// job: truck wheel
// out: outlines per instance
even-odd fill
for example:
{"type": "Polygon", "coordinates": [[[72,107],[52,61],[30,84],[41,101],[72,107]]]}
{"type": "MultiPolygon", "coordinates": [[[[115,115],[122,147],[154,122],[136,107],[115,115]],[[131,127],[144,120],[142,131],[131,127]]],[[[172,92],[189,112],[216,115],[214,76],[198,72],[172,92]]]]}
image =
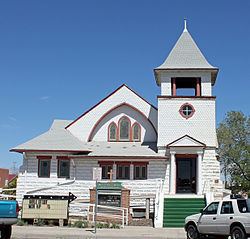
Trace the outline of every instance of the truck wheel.
{"type": "Polygon", "coordinates": [[[234,226],[231,230],[231,239],[246,239],[246,234],[244,230],[245,229],[241,229],[243,228],[239,226],[234,226]]]}
{"type": "Polygon", "coordinates": [[[199,239],[200,237],[199,233],[196,226],[192,224],[189,224],[187,227],[187,239],[199,239]]]}
{"type": "Polygon", "coordinates": [[[1,228],[1,239],[10,239],[11,237],[11,233],[12,229],[11,225],[7,225],[1,228]]]}

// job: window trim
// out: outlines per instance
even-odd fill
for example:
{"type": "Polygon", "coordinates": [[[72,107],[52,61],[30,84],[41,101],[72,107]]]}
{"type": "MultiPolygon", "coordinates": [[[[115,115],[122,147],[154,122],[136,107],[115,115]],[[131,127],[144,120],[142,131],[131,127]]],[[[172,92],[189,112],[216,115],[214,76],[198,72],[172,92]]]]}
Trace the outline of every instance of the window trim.
{"type": "Polygon", "coordinates": [[[131,122],[130,118],[124,115],[124,116],[121,117],[118,122],[118,141],[123,142],[130,142],[131,140],[131,122]],[[121,125],[120,127],[121,121],[124,119],[128,120],[129,125],[128,128],[128,139],[121,139],[120,137],[120,133],[121,125]]]}
{"type": "Polygon", "coordinates": [[[148,162],[132,162],[133,166],[133,172],[134,170],[133,175],[133,180],[147,180],[148,178],[148,162]],[[140,167],[145,167],[146,171],[145,171],[146,173],[145,178],[136,178],[135,175],[136,171],[135,168],[139,166],[140,167]]]}
{"type": "Polygon", "coordinates": [[[194,109],[193,105],[192,105],[189,103],[186,103],[182,104],[179,110],[179,112],[183,118],[187,119],[191,118],[194,114],[195,113],[195,109],[194,109]],[[183,114],[183,109],[186,105],[187,106],[191,107],[192,111],[190,115],[187,115],[183,114]]]}
{"type": "Polygon", "coordinates": [[[114,121],[110,123],[108,127],[108,142],[116,142],[118,139],[118,129],[117,125],[114,121]],[[111,139],[110,136],[110,129],[112,125],[115,125],[116,132],[115,139],[111,139]]]}
{"type": "Polygon", "coordinates": [[[134,122],[131,128],[132,137],[132,141],[135,142],[140,142],[141,140],[141,127],[139,123],[138,122],[134,122]],[[138,135],[139,133],[139,138],[138,139],[134,139],[134,128],[137,124],[139,130],[138,135]]]}
{"type": "Polygon", "coordinates": [[[124,115],[119,119],[117,125],[113,120],[108,126],[107,132],[108,134],[108,142],[141,142],[141,140],[142,128],[140,124],[136,121],[132,124],[131,120],[128,116],[124,115]],[[120,138],[121,122],[125,119],[129,123],[128,130],[128,139],[122,139],[120,138]],[[113,125],[115,126],[116,134],[116,139],[111,139],[110,136],[110,129],[113,125]],[[138,126],[138,130],[139,130],[138,134],[139,138],[138,139],[134,139],[134,127],[137,126],[138,126]]]}
{"type": "Polygon", "coordinates": [[[38,177],[41,178],[50,178],[51,168],[51,162],[52,156],[37,156],[38,162],[38,177]],[[49,167],[48,176],[42,176],[40,172],[41,166],[42,165],[40,165],[42,161],[47,161],[49,163],[49,167]]]}
{"type": "MultiPolygon", "coordinates": [[[[100,165],[98,166],[102,168],[102,167],[107,166],[108,167],[109,166],[113,167],[111,168],[113,169],[114,162],[112,161],[102,161],[97,163],[100,165]]],[[[108,180],[109,178],[110,177],[106,178],[103,178],[102,176],[102,180],[108,180]]],[[[113,179],[113,174],[112,177],[113,179]]]]}
{"type": "Polygon", "coordinates": [[[130,176],[131,172],[130,167],[131,163],[129,162],[116,162],[116,180],[131,180],[131,176],[130,178],[131,174],[130,176]],[[128,166],[129,170],[128,176],[130,177],[128,178],[120,178],[118,177],[119,169],[118,171],[119,166],[128,166]]]}
{"type": "Polygon", "coordinates": [[[57,177],[60,178],[64,178],[69,179],[70,177],[70,170],[71,166],[70,163],[70,159],[66,156],[61,156],[57,157],[57,177]],[[61,176],[60,173],[60,162],[61,162],[64,161],[68,161],[69,163],[69,175],[67,176],[61,176]]]}

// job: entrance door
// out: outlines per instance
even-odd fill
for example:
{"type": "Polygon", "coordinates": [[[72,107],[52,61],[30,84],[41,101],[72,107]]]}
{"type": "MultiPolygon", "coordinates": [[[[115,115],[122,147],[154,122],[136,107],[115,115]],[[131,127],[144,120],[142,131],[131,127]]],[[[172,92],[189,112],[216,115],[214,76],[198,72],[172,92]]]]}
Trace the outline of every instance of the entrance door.
{"type": "Polygon", "coordinates": [[[196,193],[196,158],[176,158],[177,173],[176,174],[177,178],[176,179],[176,192],[179,193],[196,193]]]}

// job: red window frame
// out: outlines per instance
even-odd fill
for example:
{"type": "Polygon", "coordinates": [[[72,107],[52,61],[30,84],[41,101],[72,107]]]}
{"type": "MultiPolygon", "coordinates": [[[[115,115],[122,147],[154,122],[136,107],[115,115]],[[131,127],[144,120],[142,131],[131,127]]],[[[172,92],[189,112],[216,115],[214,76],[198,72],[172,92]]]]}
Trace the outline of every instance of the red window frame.
{"type": "Polygon", "coordinates": [[[66,156],[58,156],[57,159],[57,177],[60,178],[70,178],[70,159],[66,156]],[[68,176],[61,176],[60,173],[60,163],[63,161],[68,161],[69,165],[69,170],[68,168],[69,173],[68,171],[68,176]]]}
{"type": "Polygon", "coordinates": [[[51,162],[52,156],[37,156],[38,162],[38,177],[45,178],[50,178],[51,166],[51,162]],[[48,168],[48,175],[42,175],[40,169],[41,171],[41,162],[43,161],[47,161],[49,165],[48,168]]]}
{"type": "Polygon", "coordinates": [[[180,107],[179,112],[183,118],[187,119],[191,118],[194,114],[195,113],[195,109],[194,109],[193,105],[192,105],[189,103],[185,103],[180,107]],[[185,115],[183,112],[183,108],[187,106],[189,106],[192,110],[191,114],[189,115],[185,115]]]}
{"type": "Polygon", "coordinates": [[[121,142],[127,142],[131,141],[131,121],[127,116],[123,116],[119,119],[118,124],[118,140],[121,142]],[[120,131],[121,127],[120,126],[121,122],[123,119],[127,119],[129,123],[128,130],[128,139],[121,139],[120,136],[120,131]]]}
{"type": "Polygon", "coordinates": [[[148,177],[148,162],[133,162],[134,172],[134,176],[133,174],[134,180],[146,180],[148,177]],[[140,168],[145,167],[145,177],[143,178],[142,176],[142,169],[140,168]],[[138,176],[140,177],[136,176],[136,167],[139,167],[139,174],[141,174],[141,175],[138,176]]]}
{"type": "Polygon", "coordinates": [[[103,179],[105,180],[110,178],[108,174],[109,171],[106,171],[106,168],[107,170],[109,166],[112,170],[113,168],[113,166],[114,162],[110,161],[101,161],[103,162],[98,162],[100,167],[102,168],[102,179],[103,179]],[[105,167],[105,171],[104,173],[103,167],[105,167]]]}
{"type": "Polygon", "coordinates": [[[116,179],[121,180],[130,180],[130,168],[131,162],[116,162],[116,179]],[[119,167],[121,167],[124,166],[124,172],[122,172],[122,176],[120,178],[119,172],[120,174],[119,169],[119,167]],[[126,178],[126,171],[125,167],[128,167],[128,178],[126,178]]]}
{"type": "Polygon", "coordinates": [[[132,126],[132,130],[131,128],[132,134],[132,141],[139,142],[141,141],[141,127],[139,123],[135,122],[132,126]],[[139,133],[138,131],[139,134],[139,138],[138,139],[134,139],[134,129],[135,125],[137,125],[139,129],[139,133]]]}
{"type": "Polygon", "coordinates": [[[108,127],[108,141],[111,142],[116,142],[118,139],[118,128],[115,122],[111,122],[108,127]],[[116,129],[116,138],[115,139],[111,139],[110,136],[110,129],[112,125],[115,125],[116,129]]]}

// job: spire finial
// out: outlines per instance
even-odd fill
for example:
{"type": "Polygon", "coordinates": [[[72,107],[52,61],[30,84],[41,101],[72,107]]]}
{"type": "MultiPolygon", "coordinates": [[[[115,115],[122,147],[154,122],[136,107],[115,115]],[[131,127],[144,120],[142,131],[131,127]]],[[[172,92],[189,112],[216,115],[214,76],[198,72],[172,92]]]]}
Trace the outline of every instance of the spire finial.
{"type": "Polygon", "coordinates": [[[188,31],[187,30],[187,20],[188,19],[184,18],[184,32],[188,31]]]}

